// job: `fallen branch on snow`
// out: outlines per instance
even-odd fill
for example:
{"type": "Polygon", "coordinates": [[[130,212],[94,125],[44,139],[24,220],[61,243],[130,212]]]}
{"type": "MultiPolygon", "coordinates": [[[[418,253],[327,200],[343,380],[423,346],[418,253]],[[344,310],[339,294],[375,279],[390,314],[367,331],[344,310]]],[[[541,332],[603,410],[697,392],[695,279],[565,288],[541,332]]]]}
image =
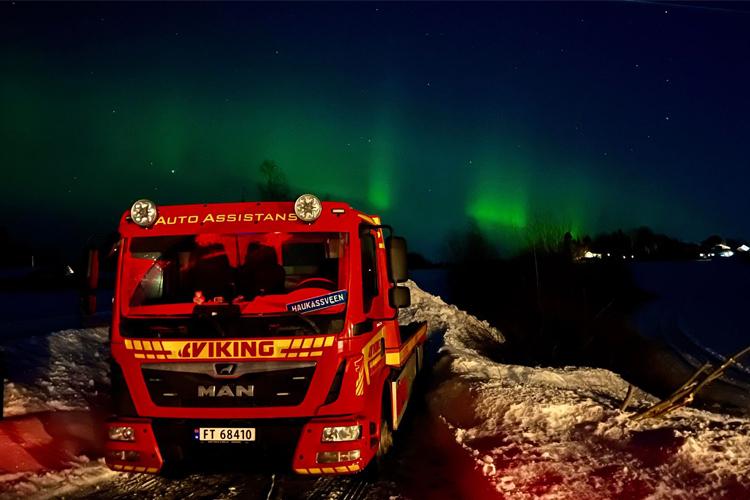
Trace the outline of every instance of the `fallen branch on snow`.
{"type": "MultiPolygon", "coordinates": [[[[697,371],[679,388],[667,398],[639,413],[635,414],[632,418],[635,420],[641,420],[647,418],[655,418],[662,417],[668,413],[685,406],[691,403],[698,392],[712,382],[723,375],[727,368],[738,361],[741,357],[750,352],[750,346],[749,346],[730,357],[720,366],[712,371],[712,365],[708,363],[705,364],[697,371]]],[[[624,409],[627,405],[630,393],[630,389],[623,404],[624,409]]]]}

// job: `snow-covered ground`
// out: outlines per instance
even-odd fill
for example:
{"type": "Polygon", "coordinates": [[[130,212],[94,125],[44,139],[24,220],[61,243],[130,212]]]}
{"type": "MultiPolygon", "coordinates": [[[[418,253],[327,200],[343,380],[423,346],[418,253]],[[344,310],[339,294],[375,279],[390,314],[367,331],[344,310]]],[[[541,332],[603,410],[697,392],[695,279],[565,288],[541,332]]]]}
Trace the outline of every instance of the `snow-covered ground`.
{"type": "MultiPolygon", "coordinates": [[[[563,369],[506,365],[492,360],[485,354],[492,351],[492,343],[503,341],[500,332],[436,298],[413,287],[412,298],[413,306],[406,314],[416,319],[425,319],[446,328],[444,351],[449,354],[435,367],[440,384],[429,395],[430,408],[450,426],[458,443],[471,455],[500,495],[521,498],[745,498],[750,494],[750,421],[692,409],[680,409],[664,419],[634,423],[631,412],[621,412],[619,408],[629,385],[614,373],[600,369],[572,367],[563,369]]],[[[652,396],[637,391],[629,409],[635,411],[656,401],[652,396]]]]}
{"type": "MultiPolygon", "coordinates": [[[[504,340],[499,331],[411,284],[413,305],[401,313],[402,321],[427,320],[435,340],[444,334],[444,355],[434,368],[434,384],[427,397],[432,419],[442,422],[458,445],[450,453],[465,453],[489,486],[482,495],[500,498],[737,498],[750,496],[750,421],[691,409],[680,410],[663,420],[635,423],[618,408],[627,391],[627,383],[610,371],[586,368],[554,369],[506,365],[491,359],[492,348],[504,340]]],[[[0,477],[0,497],[102,496],[123,498],[208,496],[219,498],[245,497],[294,498],[378,498],[398,495],[400,480],[369,484],[350,478],[311,479],[293,476],[277,479],[259,475],[192,476],[180,481],[142,475],[111,473],[101,461],[95,435],[107,389],[107,330],[99,328],[63,331],[44,336],[16,340],[5,348],[11,382],[6,389],[6,415],[16,416],[0,424],[0,439],[17,444],[26,431],[43,447],[59,443],[62,450],[52,467],[30,467],[17,471],[6,468],[0,477]]],[[[630,409],[642,408],[655,400],[649,395],[637,392],[630,409]]],[[[14,463],[46,463],[29,446],[30,457],[19,457],[14,463]]],[[[430,473],[449,475],[450,468],[430,473]]]]}
{"type": "Polygon", "coordinates": [[[47,336],[36,336],[18,340],[5,347],[5,355],[8,366],[8,380],[5,397],[5,417],[44,411],[89,409],[105,398],[109,387],[109,375],[108,328],[96,328],[60,331],[47,336]]]}

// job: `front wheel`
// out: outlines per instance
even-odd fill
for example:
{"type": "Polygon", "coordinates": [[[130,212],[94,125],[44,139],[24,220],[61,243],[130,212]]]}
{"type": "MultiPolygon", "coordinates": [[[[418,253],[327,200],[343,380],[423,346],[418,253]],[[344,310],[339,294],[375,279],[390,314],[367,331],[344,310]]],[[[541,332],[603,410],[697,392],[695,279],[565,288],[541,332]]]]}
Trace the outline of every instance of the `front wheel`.
{"type": "Polygon", "coordinates": [[[379,437],[378,448],[373,458],[364,471],[365,476],[375,479],[383,475],[385,470],[386,456],[393,445],[393,432],[391,428],[388,416],[389,408],[387,404],[384,404],[382,412],[379,437]]]}
{"type": "Polygon", "coordinates": [[[390,424],[387,418],[384,415],[381,419],[380,436],[378,449],[374,460],[382,461],[393,445],[393,433],[391,429],[390,424]]]}

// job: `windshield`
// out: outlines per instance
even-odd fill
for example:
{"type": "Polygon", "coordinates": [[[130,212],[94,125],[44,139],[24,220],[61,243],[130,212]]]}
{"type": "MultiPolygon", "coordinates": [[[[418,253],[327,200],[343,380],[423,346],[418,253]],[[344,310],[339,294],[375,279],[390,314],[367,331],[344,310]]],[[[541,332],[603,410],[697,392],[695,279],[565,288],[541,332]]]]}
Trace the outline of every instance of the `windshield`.
{"type": "Polygon", "coordinates": [[[206,234],[133,238],[130,243],[123,271],[122,295],[123,315],[192,315],[198,306],[205,307],[224,304],[238,306],[241,315],[277,313],[294,314],[338,314],[343,312],[346,303],[344,258],[346,233],[266,233],[206,234]]]}

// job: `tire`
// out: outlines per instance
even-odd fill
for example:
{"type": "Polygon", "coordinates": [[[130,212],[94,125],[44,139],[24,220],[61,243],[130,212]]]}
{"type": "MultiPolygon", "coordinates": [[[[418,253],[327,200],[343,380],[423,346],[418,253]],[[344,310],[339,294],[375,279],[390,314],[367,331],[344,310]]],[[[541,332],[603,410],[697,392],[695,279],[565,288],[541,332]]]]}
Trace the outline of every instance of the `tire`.
{"type": "Polygon", "coordinates": [[[389,416],[390,416],[390,405],[384,396],[382,406],[378,448],[374,456],[363,472],[367,478],[375,480],[384,474],[385,470],[387,454],[393,446],[393,431],[391,427],[389,416]]]}
{"type": "Polygon", "coordinates": [[[393,446],[393,432],[390,423],[384,415],[382,418],[381,416],[380,436],[378,449],[376,453],[375,460],[383,462],[387,454],[393,446]]]}

